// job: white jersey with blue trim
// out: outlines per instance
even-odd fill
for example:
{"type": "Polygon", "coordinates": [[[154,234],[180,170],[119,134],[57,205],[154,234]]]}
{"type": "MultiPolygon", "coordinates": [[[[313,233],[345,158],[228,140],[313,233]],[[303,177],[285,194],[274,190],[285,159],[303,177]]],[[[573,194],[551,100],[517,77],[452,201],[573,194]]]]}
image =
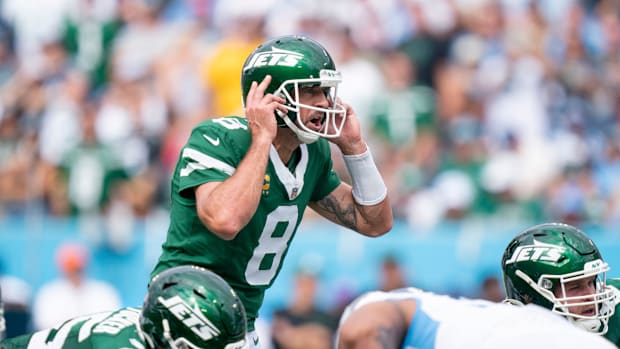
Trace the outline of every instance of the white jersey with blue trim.
{"type": "Polygon", "coordinates": [[[611,349],[616,347],[603,338],[574,326],[564,318],[536,305],[518,306],[475,299],[455,298],[445,295],[440,295],[414,288],[407,288],[387,292],[375,291],[364,294],[352,302],[344,311],[340,321],[341,323],[349,317],[353,311],[371,303],[385,301],[413,300],[417,303],[415,313],[402,344],[401,349],[497,349],[548,348],[579,349],[584,348],[611,349]]]}

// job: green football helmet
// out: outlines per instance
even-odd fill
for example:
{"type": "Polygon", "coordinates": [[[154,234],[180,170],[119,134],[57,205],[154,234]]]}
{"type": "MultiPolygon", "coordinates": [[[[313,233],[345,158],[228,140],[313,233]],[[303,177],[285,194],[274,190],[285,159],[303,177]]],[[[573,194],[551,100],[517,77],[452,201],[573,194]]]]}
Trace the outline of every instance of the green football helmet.
{"type": "Polygon", "coordinates": [[[193,349],[202,348],[233,349],[247,348],[246,333],[247,322],[244,307],[234,290],[219,276],[212,272],[200,267],[188,265],[170,268],[154,277],[149,286],[140,317],[140,330],[151,348],[193,349]]]}
{"type": "Polygon", "coordinates": [[[559,223],[546,223],[531,227],[517,235],[508,245],[502,257],[502,269],[507,298],[506,302],[516,304],[525,304],[532,303],[542,306],[562,315],[575,324],[591,332],[602,334],[607,332],[609,319],[614,313],[615,309],[614,305],[615,295],[612,288],[606,285],[606,273],[609,269],[608,264],[604,262],[596,245],[580,230],[570,225],[559,223]],[[595,293],[588,295],[574,296],[570,297],[566,295],[566,283],[594,277],[595,293]],[[569,309],[576,306],[590,306],[596,306],[593,315],[572,314],[569,309]],[[561,290],[560,297],[556,297],[554,290],[561,290]]]}
{"type": "Polygon", "coordinates": [[[340,72],[336,71],[334,61],[322,45],[312,39],[301,36],[290,35],[272,39],[261,44],[249,55],[244,64],[241,79],[242,93],[244,106],[253,80],[260,83],[267,75],[271,75],[272,80],[265,92],[280,96],[286,100],[285,107],[289,110],[286,114],[278,110],[275,115],[279,127],[288,127],[295,133],[300,141],[304,143],[312,143],[320,137],[329,138],[334,138],[339,136],[346,119],[346,109],[337,100],[338,87],[342,80],[340,72]],[[304,86],[321,86],[329,102],[329,107],[325,108],[299,103],[299,89],[304,86]],[[300,119],[301,108],[306,108],[322,112],[324,117],[321,121],[322,127],[317,131],[306,126],[300,119]]]}

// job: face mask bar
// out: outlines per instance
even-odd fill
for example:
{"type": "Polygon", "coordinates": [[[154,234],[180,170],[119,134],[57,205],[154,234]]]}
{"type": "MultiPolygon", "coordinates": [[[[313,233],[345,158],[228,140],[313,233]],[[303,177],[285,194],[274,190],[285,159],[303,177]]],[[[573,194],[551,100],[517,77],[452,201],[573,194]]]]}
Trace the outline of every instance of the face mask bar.
{"type": "Polygon", "coordinates": [[[333,71],[327,71],[334,75],[324,77],[324,71],[321,71],[322,78],[288,80],[284,81],[274,94],[284,97],[289,105],[285,105],[286,109],[292,112],[296,113],[296,120],[290,120],[287,115],[279,114],[285,121],[288,126],[298,133],[314,136],[309,138],[323,137],[324,138],[337,138],[340,134],[346,120],[346,110],[343,105],[337,103],[337,89],[338,85],[341,81],[340,74],[333,71]],[[330,108],[322,108],[300,103],[299,99],[300,91],[300,87],[306,85],[318,85],[327,89],[326,97],[330,103],[330,108]],[[318,111],[324,114],[323,127],[318,131],[309,128],[304,124],[300,118],[301,107],[302,108],[318,111]],[[291,89],[294,93],[294,99],[289,92],[289,85],[293,85],[291,89]]]}
{"type": "Polygon", "coordinates": [[[615,312],[615,307],[608,305],[614,302],[616,296],[612,288],[606,286],[606,273],[609,269],[608,265],[601,261],[595,263],[595,267],[562,275],[550,275],[546,274],[541,276],[537,283],[519,269],[515,274],[525,281],[540,294],[553,304],[552,311],[566,317],[573,322],[589,331],[602,335],[607,332],[607,323],[609,319],[615,312]],[[596,275],[596,280],[595,293],[581,296],[566,297],[565,283],[591,277],[596,275]],[[590,305],[594,305],[596,308],[595,314],[591,316],[570,313],[570,308],[590,305]],[[560,285],[563,297],[558,298],[554,294],[551,286],[556,284],[560,285]]]}
{"type": "Polygon", "coordinates": [[[615,294],[612,289],[606,286],[606,273],[610,267],[605,263],[601,262],[599,266],[589,270],[579,271],[559,276],[552,276],[544,275],[541,279],[545,278],[550,279],[557,279],[561,288],[562,297],[556,298],[554,309],[557,312],[565,314],[570,312],[571,307],[592,305],[596,305],[596,314],[593,316],[585,316],[571,313],[570,316],[579,319],[607,319],[613,315],[615,311],[615,307],[604,306],[606,303],[615,301],[615,294]],[[591,277],[595,276],[595,292],[589,295],[575,296],[567,297],[566,286],[569,283],[591,277]]]}

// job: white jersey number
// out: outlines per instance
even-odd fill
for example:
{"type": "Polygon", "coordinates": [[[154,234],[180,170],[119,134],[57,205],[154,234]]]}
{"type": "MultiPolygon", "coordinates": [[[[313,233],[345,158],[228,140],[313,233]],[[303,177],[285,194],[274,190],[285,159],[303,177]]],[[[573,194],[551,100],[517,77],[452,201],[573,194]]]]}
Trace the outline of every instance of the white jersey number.
{"type": "Polygon", "coordinates": [[[237,119],[227,118],[215,118],[217,119],[212,119],[212,121],[217,123],[226,128],[230,130],[241,129],[247,130],[247,126],[242,123],[237,119]]]}
{"type": "Polygon", "coordinates": [[[83,316],[72,319],[53,329],[44,330],[34,333],[30,340],[27,349],[34,348],[60,349],[65,347],[66,341],[74,326],[86,320],[81,326],[78,337],[78,342],[82,342],[91,334],[91,330],[94,325],[109,316],[109,313],[103,313],[83,316]],[[57,330],[50,341],[49,339],[49,335],[52,330],[57,330]]]}
{"type": "Polygon", "coordinates": [[[280,265],[283,254],[294,231],[298,217],[298,210],[297,206],[280,206],[269,214],[259,240],[259,244],[254,250],[253,254],[245,270],[245,278],[250,285],[268,285],[275,276],[280,265]],[[283,222],[287,224],[283,235],[279,237],[272,236],[278,223],[283,222]],[[273,259],[271,265],[268,269],[260,269],[261,263],[267,255],[273,255],[273,259]]]}

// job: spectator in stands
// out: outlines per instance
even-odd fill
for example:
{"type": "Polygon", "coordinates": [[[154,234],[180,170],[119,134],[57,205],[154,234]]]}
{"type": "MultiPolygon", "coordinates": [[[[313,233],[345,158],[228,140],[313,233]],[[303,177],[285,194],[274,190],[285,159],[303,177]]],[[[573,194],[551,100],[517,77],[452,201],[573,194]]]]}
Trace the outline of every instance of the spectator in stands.
{"type": "Polygon", "coordinates": [[[24,334],[30,331],[32,326],[32,313],[31,308],[32,294],[32,290],[29,284],[25,281],[15,276],[7,274],[5,268],[3,261],[0,260],[0,287],[2,291],[0,298],[0,307],[3,307],[5,324],[5,336],[10,337],[24,334]]]}
{"type": "Polygon", "coordinates": [[[383,291],[390,291],[396,289],[402,288],[408,286],[405,275],[400,262],[395,256],[391,255],[386,255],[383,259],[381,263],[380,272],[380,285],[379,289],[383,291]]]}
{"type": "Polygon", "coordinates": [[[209,115],[236,115],[243,112],[242,99],[239,83],[241,76],[241,70],[246,59],[253,50],[265,39],[264,32],[264,17],[266,13],[265,1],[255,2],[248,2],[236,0],[220,1],[216,7],[216,24],[223,35],[211,48],[203,61],[201,69],[201,75],[212,102],[212,111],[209,115]]]}
{"type": "Polygon", "coordinates": [[[505,295],[500,281],[498,277],[494,275],[487,275],[483,280],[480,290],[479,298],[490,301],[495,302],[500,302],[505,299],[505,295]]]}
{"type": "Polygon", "coordinates": [[[272,340],[274,349],[293,349],[297,348],[314,349],[322,349],[331,348],[336,325],[336,320],[317,306],[316,301],[318,282],[318,276],[314,270],[302,269],[296,273],[290,305],[275,311],[272,322],[272,340]]]}
{"type": "MultiPolygon", "coordinates": [[[[350,85],[342,87],[340,93],[366,105],[380,98],[379,116],[357,110],[364,129],[390,192],[396,218],[407,218],[417,233],[449,218],[457,222],[481,218],[501,221],[546,220],[617,222],[620,216],[620,195],[614,178],[618,165],[618,99],[620,95],[620,12],[616,1],[510,1],[488,0],[454,1],[343,1],[333,5],[327,0],[272,0],[256,2],[212,0],[185,1],[137,0],[127,1],[3,0],[0,10],[0,213],[23,216],[69,214],[65,185],[51,185],[67,150],[86,137],[80,125],[83,106],[95,102],[97,139],[114,149],[132,178],[130,192],[141,192],[138,185],[165,187],[171,165],[195,118],[241,109],[236,64],[265,36],[302,33],[325,41],[350,85]],[[476,189],[469,206],[448,208],[434,186],[452,169],[464,170],[476,189]],[[467,139],[470,125],[479,130],[467,139]],[[173,9],[187,8],[171,16],[173,9]],[[453,161],[465,155],[468,161],[453,161]],[[380,67],[386,76],[377,77],[380,67]]],[[[168,206],[164,189],[158,195],[145,195],[132,205],[139,219],[168,206]]],[[[90,187],[77,195],[92,201],[90,187]]],[[[343,168],[335,159],[335,169],[343,168]]]]}
{"type": "Polygon", "coordinates": [[[121,307],[121,299],[116,289],[111,285],[103,281],[91,279],[86,276],[89,256],[85,247],[75,243],[67,243],[60,246],[56,254],[56,261],[63,276],[44,285],[35,296],[33,311],[34,329],[39,330],[56,326],[68,319],[87,314],[103,311],[115,310],[121,307]]]}

